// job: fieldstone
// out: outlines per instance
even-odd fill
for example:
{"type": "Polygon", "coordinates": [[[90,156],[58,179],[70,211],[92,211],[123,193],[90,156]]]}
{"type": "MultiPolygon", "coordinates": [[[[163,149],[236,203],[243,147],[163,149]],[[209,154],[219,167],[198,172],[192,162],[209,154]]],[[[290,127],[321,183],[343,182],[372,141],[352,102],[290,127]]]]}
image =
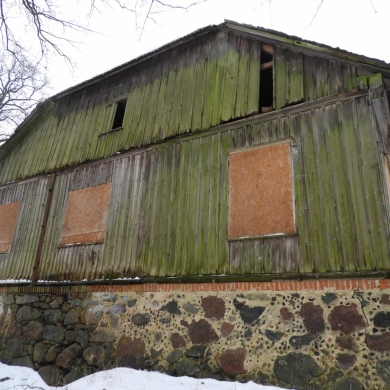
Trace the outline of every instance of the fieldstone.
{"type": "Polygon", "coordinates": [[[124,313],[126,312],[126,308],[124,304],[120,303],[121,304],[117,304],[110,307],[106,310],[106,314],[119,314],[124,313]]]}
{"type": "Polygon", "coordinates": [[[280,310],[280,314],[283,319],[287,321],[288,320],[293,319],[295,318],[294,314],[290,312],[290,310],[286,307],[282,307],[280,310]]]}
{"type": "Polygon", "coordinates": [[[233,303],[235,307],[239,312],[241,319],[247,324],[251,324],[258,319],[265,309],[266,308],[261,306],[255,307],[250,307],[241,302],[234,298],[233,303]]]}
{"type": "Polygon", "coordinates": [[[366,343],[368,347],[372,350],[379,351],[377,352],[382,352],[390,350],[390,332],[385,332],[379,335],[367,335],[366,338],[366,343]]]}
{"type": "Polygon", "coordinates": [[[41,315],[41,313],[35,308],[33,308],[29,306],[22,306],[17,312],[16,316],[17,316],[18,321],[23,322],[25,322],[33,320],[40,319],[41,315]]]}
{"type": "Polygon", "coordinates": [[[268,301],[270,300],[270,298],[267,294],[261,293],[249,293],[251,294],[247,294],[243,297],[247,300],[255,301],[259,300],[268,301]]]}
{"type": "Polygon", "coordinates": [[[64,330],[62,327],[58,327],[53,325],[47,325],[43,328],[42,339],[46,340],[53,341],[56,343],[62,343],[62,342],[64,338],[64,330]]]}
{"type": "Polygon", "coordinates": [[[273,342],[278,341],[282,339],[284,335],[284,333],[276,331],[276,332],[269,329],[266,329],[265,331],[265,335],[269,340],[273,342]]]}
{"type": "Polygon", "coordinates": [[[385,304],[390,305],[390,295],[388,294],[383,294],[380,300],[381,305],[382,304],[385,304]]]}
{"type": "Polygon", "coordinates": [[[99,297],[101,301],[106,302],[115,302],[117,297],[116,294],[110,293],[106,293],[108,294],[104,294],[99,297]]]}
{"type": "Polygon", "coordinates": [[[197,314],[199,311],[199,309],[193,304],[189,302],[186,302],[183,306],[183,308],[187,313],[192,314],[197,314]]]}
{"type": "Polygon", "coordinates": [[[324,303],[329,304],[338,298],[338,295],[334,293],[325,293],[325,295],[321,296],[321,299],[324,303]]]}
{"type": "Polygon", "coordinates": [[[150,352],[152,360],[153,359],[155,359],[162,354],[163,350],[164,349],[156,350],[152,348],[151,348],[150,352]]]}
{"type": "Polygon", "coordinates": [[[42,336],[43,329],[43,325],[39,322],[34,321],[30,321],[23,329],[23,336],[28,339],[33,340],[40,340],[42,336]]]}
{"type": "Polygon", "coordinates": [[[359,329],[364,328],[367,326],[363,316],[358,312],[356,303],[349,306],[342,305],[334,307],[328,317],[328,320],[331,326],[332,330],[342,331],[347,334],[351,334],[359,329]]]}
{"type": "Polygon", "coordinates": [[[75,340],[75,341],[79,343],[83,349],[86,349],[88,347],[89,343],[89,339],[88,334],[84,331],[79,331],[77,336],[75,340]]]}
{"type": "Polygon", "coordinates": [[[100,343],[111,342],[114,340],[115,335],[113,330],[109,329],[107,329],[99,328],[96,332],[96,333],[91,336],[90,339],[91,342],[96,342],[100,343]]]}
{"type": "Polygon", "coordinates": [[[6,354],[7,355],[11,358],[13,359],[17,358],[22,357],[23,353],[23,344],[22,340],[18,339],[12,339],[6,343],[4,350],[6,354]]]}
{"type": "Polygon", "coordinates": [[[247,371],[244,367],[244,363],[245,359],[246,351],[244,348],[239,348],[235,350],[229,350],[231,349],[226,350],[222,353],[216,356],[216,360],[217,364],[223,371],[226,375],[233,378],[238,375],[241,375],[247,373],[247,371]]]}
{"type": "Polygon", "coordinates": [[[189,376],[189,377],[193,376],[200,371],[200,367],[191,359],[185,358],[183,358],[178,361],[177,362],[175,366],[175,370],[178,376],[189,376]]]}
{"type": "Polygon", "coordinates": [[[338,364],[341,369],[345,370],[355,365],[357,359],[356,356],[347,354],[339,354],[336,356],[336,360],[338,364]]]}
{"type": "Polygon", "coordinates": [[[204,357],[207,346],[203,345],[195,345],[186,350],[185,354],[187,357],[200,358],[204,357]]]}
{"type": "Polygon", "coordinates": [[[323,316],[323,309],[320,305],[315,305],[311,302],[307,302],[302,305],[299,314],[303,319],[303,323],[308,332],[313,333],[319,333],[325,331],[325,324],[323,316]]]}
{"type": "Polygon", "coordinates": [[[166,317],[162,317],[159,321],[161,322],[159,323],[165,324],[169,324],[173,321],[172,320],[171,316],[164,316],[166,317]]]}
{"type": "Polygon", "coordinates": [[[166,311],[171,314],[181,315],[182,313],[178,307],[178,302],[175,300],[169,301],[166,305],[162,306],[160,310],[165,311],[166,311]]]}
{"type": "Polygon", "coordinates": [[[205,298],[202,298],[202,306],[205,312],[205,317],[207,318],[219,320],[223,318],[225,314],[226,309],[224,299],[213,296],[209,296],[205,298]]]}
{"type": "Polygon", "coordinates": [[[77,311],[73,308],[65,315],[64,321],[64,325],[75,324],[80,323],[77,311]]]}
{"type": "Polygon", "coordinates": [[[58,369],[55,365],[47,365],[49,366],[44,366],[39,369],[38,372],[41,377],[47,385],[52,386],[58,385],[61,375],[60,371],[58,369]]]}
{"type": "Polygon", "coordinates": [[[335,341],[337,345],[345,349],[352,350],[354,349],[354,342],[352,337],[350,336],[337,336],[335,341]]]}
{"type": "Polygon", "coordinates": [[[58,322],[62,320],[62,315],[63,317],[62,310],[58,309],[49,309],[44,311],[44,320],[47,324],[52,325],[57,325],[58,322]]]}
{"type": "Polygon", "coordinates": [[[82,301],[82,307],[98,306],[99,305],[99,301],[92,299],[87,299],[82,301]]]}
{"type": "Polygon", "coordinates": [[[269,383],[270,379],[269,375],[260,371],[257,373],[258,383],[259,383],[263,385],[267,385],[269,383]]]}
{"type": "Polygon", "coordinates": [[[54,300],[47,305],[52,309],[58,309],[60,306],[57,300],[56,299],[54,300]]]}
{"type": "Polygon", "coordinates": [[[93,346],[84,350],[83,354],[83,358],[87,361],[87,363],[93,366],[100,367],[102,367],[104,362],[105,351],[103,347],[101,346],[93,346]]]}
{"type": "Polygon", "coordinates": [[[223,337],[228,337],[232,332],[234,328],[234,324],[227,322],[223,322],[220,329],[221,333],[223,337]]]}
{"type": "Polygon", "coordinates": [[[14,295],[10,294],[8,294],[3,297],[3,304],[8,305],[13,304],[15,300],[14,297],[14,295]]]}
{"type": "Polygon", "coordinates": [[[81,356],[82,352],[82,349],[80,345],[76,343],[74,343],[61,352],[57,357],[56,361],[56,365],[60,367],[67,368],[69,368],[68,367],[72,361],[81,356]]]}
{"type": "Polygon", "coordinates": [[[71,301],[70,304],[71,308],[77,307],[81,307],[82,306],[82,302],[81,299],[75,299],[71,301]]]}
{"type": "Polygon", "coordinates": [[[17,326],[17,321],[12,321],[8,326],[6,332],[6,337],[10,338],[14,337],[16,332],[17,326]]]}
{"type": "Polygon", "coordinates": [[[72,342],[75,341],[78,334],[78,332],[74,330],[70,330],[65,332],[65,339],[72,342]]]}
{"type": "Polygon", "coordinates": [[[34,370],[35,368],[33,363],[30,357],[26,356],[26,357],[17,358],[12,360],[12,365],[15,366],[27,367],[32,369],[34,370]]]}
{"type": "Polygon", "coordinates": [[[183,355],[183,351],[179,349],[175,349],[177,350],[174,350],[167,355],[166,360],[169,362],[167,363],[172,363],[170,364],[177,362],[183,355]]]}
{"type": "Polygon", "coordinates": [[[24,305],[34,303],[39,301],[39,297],[34,295],[16,295],[15,303],[18,305],[24,305]]]}
{"type": "Polygon", "coordinates": [[[274,363],[273,372],[276,378],[288,384],[293,387],[304,387],[317,375],[321,374],[322,370],[320,366],[315,361],[311,356],[300,353],[292,352],[284,356],[278,356],[274,363]]]}
{"type": "Polygon", "coordinates": [[[329,382],[333,382],[337,380],[338,379],[342,378],[344,375],[344,373],[340,370],[334,370],[336,371],[331,371],[327,376],[328,383],[329,382]]]}
{"type": "Polygon", "coordinates": [[[150,320],[150,314],[146,313],[135,313],[131,318],[132,323],[136,325],[137,326],[144,326],[148,324],[150,320]]]}
{"type": "Polygon", "coordinates": [[[92,308],[87,311],[86,319],[86,323],[89,325],[97,325],[99,322],[103,314],[103,306],[97,306],[92,308]]]}
{"type": "Polygon", "coordinates": [[[57,345],[54,345],[49,348],[46,354],[46,359],[45,357],[46,362],[50,363],[54,363],[56,360],[58,353],[62,352],[62,348],[57,345]]]}
{"type": "Polygon", "coordinates": [[[363,390],[364,388],[363,384],[357,379],[358,378],[348,376],[343,378],[338,381],[335,390],[363,390]]]}
{"type": "Polygon", "coordinates": [[[390,387],[390,360],[388,359],[381,359],[383,360],[378,360],[376,364],[376,369],[378,374],[384,382],[385,381],[390,387]]]}
{"type": "Polygon", "coordinates": [[[210,323],[203,319],[201,319],[198,321],[192,320],[191,324],[188,326],[189,336],[193,344],[206,344],[214,342],[219,340],[219,336],[218,336],[213,328],[210,323]]]}
{"type": "Polygon", "coordinates": [[[119,323],[119,316],[115,314],[110,314],[109,317],[112,329],[113,328],[117,328],[119,323]]]}
{"type": "Polygon", "coordinates": [[[186,342],[182,336],[178,333],[175,332],[174,334],[173,332],[170,338],[171,343],[174,349],[180,348],[186,346],[186,342]]]}
{"type": "Polygon", "coordinates": [[[134,307],[137,302],[137,299],[131,299],[133,300],[128,300],[127,305],[129,307],[134,307]]]}
{"type": "Polygon", "coordinates": [[[389,326],[390,326],[390,312],[385,312],[381,311],[383,312],[378,312],[374,317],[373,319],[374,325],[381,328],[385,328],[389,326]]]}
{"type": "Polygon", "coordinates": [[[73,382],[84,377],[84,373],[77,368],[72,368],[69,373],[64,377],[63,381],[65,385],[73,382]]]}
{"type": "Polygon", "coordinates": [[[319,336],[318,335],[314,333],[307,333],[307,334],[300,336],[292,336],[289,340],[290,345],[294,347],[299,347],[303,346],[308,345],[315,339],[319,336]]]}
{"type": "Polygon", "coordinates": [[[143,369],[145,360],[145,344],[143,340],[139,338],[133,340],[131,337],[123,335],[118,342],[116,348],[116,357],[118,362],[118,366],[122,366],[129,367],[137,369],[143,369]]]}
{"type": "Polygon", "coordinates": [[[46,351],[46,345],[42,342],[40,342],[34,345],[33,356],[33,361],[40,364],[43,363],[45,363],[46,351]]]}

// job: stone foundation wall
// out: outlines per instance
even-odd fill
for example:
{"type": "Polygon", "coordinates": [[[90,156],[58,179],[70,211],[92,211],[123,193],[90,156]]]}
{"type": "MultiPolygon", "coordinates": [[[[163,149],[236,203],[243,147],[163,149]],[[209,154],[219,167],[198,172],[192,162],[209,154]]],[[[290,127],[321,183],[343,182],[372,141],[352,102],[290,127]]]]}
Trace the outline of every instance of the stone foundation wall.
{"type": "Polygon", "coordinates": [[[209,377],[221,380],[235,380],[277,385],[284,388],[309,389],[385,389],[390,387],[390,290],[380,288],[377,282],[372,282],[371,288],[325,288],[313,290],[303,288],[266,290],[263,284],[248,283],[218,284],[218,288],[205,288],[195,284],[169,288],[159,285],[138,288],[114,286],[105,292],[77,291],[54,293],[48,289],[25,291],[14,288],[3,292],[0,296],[1,362],[9,364],[27,366],[37,370],[48,384],[67,383],[96,371],[117,366],[128,366],[139,369],[155,370],[178,376],[209,377]]]}

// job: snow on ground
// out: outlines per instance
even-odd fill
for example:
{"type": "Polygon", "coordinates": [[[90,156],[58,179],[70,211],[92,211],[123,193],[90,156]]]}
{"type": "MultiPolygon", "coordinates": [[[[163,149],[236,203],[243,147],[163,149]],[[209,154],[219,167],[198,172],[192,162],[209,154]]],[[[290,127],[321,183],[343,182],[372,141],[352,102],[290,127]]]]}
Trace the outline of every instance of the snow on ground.
{"type": "Polygon", "coordinates": [[[25,390],[29,389],[50,390],[87,390],[91,389],[96,390],[125,390],[129,389],[136,390],[275,390],[280,388],[269,386],[263,386],[250,382],[243,384],[236,382],[221,382],[210,379],[197,379],[186,377],[173,377],[156,372],[140,371],[128,368],[118,368],[106,371],[99,372],[81,379],[63,387],[54,387],[46,385],[37,372],[29,368],[5,365],[0,363],[0,390],[25,390]]]}

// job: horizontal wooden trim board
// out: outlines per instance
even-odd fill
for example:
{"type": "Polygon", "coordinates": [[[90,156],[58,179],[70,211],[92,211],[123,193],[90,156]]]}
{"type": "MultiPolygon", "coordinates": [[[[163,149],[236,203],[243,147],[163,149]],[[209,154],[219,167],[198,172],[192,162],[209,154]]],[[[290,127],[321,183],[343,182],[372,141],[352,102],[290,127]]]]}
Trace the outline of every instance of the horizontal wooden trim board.
{"type": "Polygon", "coordinates": [[[35,294],[42,294],[46,293],[57,294],[72,294],[85,293],[108,292],[120,293],[131,292],[204,292],[261,291],[316,291],[327,290],[336,291],[359,290],[381,290],[390,289],[390,279],[335,279],[330,280],[281,281],[263,282],[242,282],[186,283],[153,283],[137,284],[115,285],[110,284],[102,285],[45,286],[23,286],[17,285],[0,287],[0,294],[14,293],[35,294]]]}

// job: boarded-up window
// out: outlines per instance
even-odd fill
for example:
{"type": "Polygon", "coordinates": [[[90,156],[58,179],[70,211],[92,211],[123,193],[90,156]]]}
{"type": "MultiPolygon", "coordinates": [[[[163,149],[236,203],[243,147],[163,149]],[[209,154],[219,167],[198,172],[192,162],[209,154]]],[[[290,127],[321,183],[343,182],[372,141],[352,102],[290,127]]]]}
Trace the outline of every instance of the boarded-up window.
{"type": "Polygon", "coordinates": [[[277,234],[293,234],[295,231],[290,147],[290,142],[284,142],[231,153],[229,161],[229,239],[277,234]]]}
{"type": "Polygon", "coordinates": [[[19,212],[20,208],[20,202],[14,202],[12,203],[0,205],[0,253],[3,253],[9,251],[12,243],[17,222],[19,212]]]}
{"type": "Polygon", "coordinates": [[[68,200],[67,205],[60,246],[95,243],[102,243],[104,240],[107,215],[111,189],[111,183],[104,184],[78,190],[71,191],[68,196],[68,200]]]}

